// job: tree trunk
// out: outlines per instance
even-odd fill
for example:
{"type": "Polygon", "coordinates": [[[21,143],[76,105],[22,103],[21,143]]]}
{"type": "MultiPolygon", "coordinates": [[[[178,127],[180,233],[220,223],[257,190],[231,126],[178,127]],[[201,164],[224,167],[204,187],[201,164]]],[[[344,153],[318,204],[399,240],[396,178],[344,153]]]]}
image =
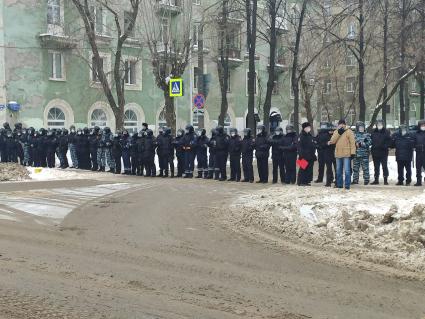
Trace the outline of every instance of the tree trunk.
{"type": "Polygon", "coordinates": [[[300,80],[302,87],[304,95],[304,106],[306,113],[307,121],[310,123],[312,132],[314,132],[314,119],[311,104],[311,94],[309,91],[309,85],[306,80],[305,75],[304,73],[303,73],[300,80]]]}
{"type": "Polygon", "coordinates": [[[175,135],[176,132],[176,116],[174,104],[174,98],[169,96],[169,91],[164,89],[163,94],[164,92],[165,108],[165,116],[167,125],[175,135]]]}
{"type": "MultiPolygon", "coordinates": [[[[385,85],[388,80],[388,28],[389,4],[388,0],[385,0],[384,5],[384,10],[383,15],[384,13],[383,34],[383,79],[384,87],[383,96],[383,100],[385,100],[388,94],[388,92],[387,85],[385,85]]],[[[382,118],[385,124],[386,122],[387,109],[386,104],[382,110],[382,118]]]]}
{"type": "Polygon", "coordinates": [[[266,95],[263,107],[263,122],[266,128],[266,131],[269,132],[270,128],[270,114],[272,95],[273,90],[276,77],[275,71],[277,39],[276,34],[276,17],[277,13],[276,6],[276,0],[268,0],[270,24],[270,31],[269,54],[269,59],[268,78],[266,95]]]}
{"type": "Polygon", "coordinates": [[[365,22],[364,17],[364,5],[363,0],[359,0],[359,22],[360,26],[359,39],[359,58],[358,62],[359,72],[359,120],[365,122],[366,116],[366,111],[365,90],[365,64],[364,66],[365,51],[364,25],[365,22]]]}
{"type": "Polygon", "coordinates": [[[421,74],[419,79],[420,93],[420,119],[424,119],[425,115],[424,113],[425,107],[425,83],[423,74],[421,74]]]}
{"type": "Polygon", "coordinates": [[[409,90],[409,86],[407,85],[405,85],[405,115],[406,119],[405,120],[405,125],[409,126],[410,124],[410,101],[409,90]]]}
{"type": "MultiPolygon", "coordinates": [[[[401,15],[400,13],[401,18],[401,22],[400,39],[399,38],[400,44],[400,75],[404,74],[406,68],[405,64],[406,54],[406,14],[406,5],[405,0],[401,0],[400,3],[401,15]]],[[[407,119],[405,107],[405,89],[406,83],[404,79],[403,79],[400,84],[399,98],[400,108],[400,124],[406,124],[407,119]]]]}
{"type": "Polygon", "coordinates": [[[218,125],[224,127],[224,121],[228,111],[228,101],[227,96],[229,84],[228,82],[229,76],[229,47],[230,41],[228,29],[228,17],[229,13],[228,6],[228,0],[223,0],[222,7],[222,11],[221,32],[219,54],[220,54],[219,59],[217,63],[219,79],[221,99],[220,113],[218,119],[218,125]]]}
{"type": "Polygon", "coordinates": [[[257,12],[257,0],[245,0],[246,5],[247,35],[247,40],[249,57],[248,78],[248,127],[254,132],[256,132],[256,125],[254,113],[255,107],[255,88],[256,84],[255,61],[256,44],[257,12]]]}
{"type": "Polygon", "coordinates": [[[293,124],[296,132],[299,133],[299,85],[298,68],[298,64],[300,49],[301,38],[305,13],[306,12],[307,4],[309,0],[304,0],[300,14],[297,28],[296,32],[295,47],[294,45],[293,60],[291,74],[291,84],[294,97],[294,122],[293,124]]]}

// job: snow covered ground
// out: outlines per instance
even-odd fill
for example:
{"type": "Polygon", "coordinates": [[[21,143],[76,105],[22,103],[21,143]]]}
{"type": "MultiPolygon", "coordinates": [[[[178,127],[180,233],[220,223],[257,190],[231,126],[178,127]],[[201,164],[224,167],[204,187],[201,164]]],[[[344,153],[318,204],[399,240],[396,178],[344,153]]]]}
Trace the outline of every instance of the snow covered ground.
{"type": "Polygon", "coordinates": [[[425,272],[425,193],[423,188],[387,186],[358,186],[349,191],[319,187],[299,188],[295,186],[274,186],[269,188],[242,195],[230,208],[227,220],[235,229],[255,233],[260,232],[271,233],[294,242],[307,245],[321,251],[335,252],[362,260],[419,273],[425,272]]]}

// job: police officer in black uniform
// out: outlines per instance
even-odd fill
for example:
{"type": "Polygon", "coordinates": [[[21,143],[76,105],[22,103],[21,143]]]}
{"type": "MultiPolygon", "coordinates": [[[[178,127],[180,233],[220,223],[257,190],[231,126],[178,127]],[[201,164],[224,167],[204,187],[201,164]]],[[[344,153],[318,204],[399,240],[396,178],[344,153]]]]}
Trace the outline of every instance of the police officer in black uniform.
{"type": "Polygon", "coordinates": [[[314,138],[311,133],[311,127],[310,123],[306,122],[302,124],[302,131],[299,137],[298,144],[298,150],[299,160],[303,159],[308,162],[308,166],[304,169],[300,168],[298,174],[298,186],[310,186],[313,179],[313,169],[314,163],[317,159],[315,154],[316,152],[316,143],[314,138]]]}
{"type": "Polygon", "coordinates": [[[273,180],[273,184],[276,184],[278,180],[279,175],[281,183],[284,183],[285,175],[284,160],[282,147],[284,138],[283,131],[282,127],[276,127],[274,134],[270,140],[272,148],[273,180]]]}
{"type": "Polygon", "coordinates": [[[198,174],[197,178],[207,178],[208,176],[208,149],[209,139],[206,135],[206,130],[202,129],[200,134],[197,139],[196,146],[196,156],[198,167],[198,174]]]}
{"type": "Polygon", "coordinates": [[[229,152],[230,164],[230,177],[227,181],[233,181],[240,182],[241,178],[241,154],[242,140],[238,133],[237,128],[230,129],[229,149],[228,147],[229,152]]]}
{"type": "Polygon", "coordinates": [[[268,163],[269,155],[269,151],[270,147],[267,133],[264,125],[257,125],[257,134],[254,145],[255,149],[255,153],[257,161],[257,166],[259,177],[259,181],[256,183],[268,183],[268,178],[269,170],[268,163]]]}
{"type": "Polygon", "coordinates": [[[416,173],[417,181],[415,185],[416,186],[422,186],[422,169],[425,169],[425,120],[422,120],[418,121],[418,128],[417,132],[413,135],[414,137],[414,142],[416,154],[416,173]]]}
{"type": "Polygon", "coordinates": [[[296,165],[297,153],[298,137],[296,133],[293,125],[287,125],[285,129],[286,133],[283,139],[281,148],[283,152],[284,165],[285,173],[285,181],[284,179],[285,184],[296,184],[296,165]]]}
{"type": "Polygon", "coordinates": [[[253,183],[254,181],[253,160],[253,156],[255,145],[255,140],[252,136],[250,127],[249,128],[244,129],[244,136],[241,144],[242,164],[243,171],[244,175],[242,182],[248,182],[253,183]]]}
{"type": "Polygon", "coordinates": [[[215,170],[215,179],[221,181],[227,181],[227,175],[226,170],[228,154],[229,141],[229,137],[224,131],[223,127],[219,126],[217,127],[216,144],[215,148],[216,154],[216,166],[217,170],[215,170]]]}

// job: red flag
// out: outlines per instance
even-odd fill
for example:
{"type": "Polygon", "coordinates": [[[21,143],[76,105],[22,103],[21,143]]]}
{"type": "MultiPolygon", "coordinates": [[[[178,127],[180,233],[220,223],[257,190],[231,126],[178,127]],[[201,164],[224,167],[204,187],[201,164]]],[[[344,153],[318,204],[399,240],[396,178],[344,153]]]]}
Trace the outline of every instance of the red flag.
{"type": "Polygon", "coordinates": [[[309,165],[308,161],[307,161],[304,159],[298,159],[296,162],[297,165],[303,170],[305,170],[308,166],[309,165]]]}

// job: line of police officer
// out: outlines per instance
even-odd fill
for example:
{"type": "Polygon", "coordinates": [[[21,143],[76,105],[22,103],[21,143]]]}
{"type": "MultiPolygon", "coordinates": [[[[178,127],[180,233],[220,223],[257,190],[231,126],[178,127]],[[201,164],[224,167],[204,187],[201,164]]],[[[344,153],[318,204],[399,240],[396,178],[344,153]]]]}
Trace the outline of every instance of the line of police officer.
{"type": "MultiPolygon", "coordinates": [[[[267,183],[269,179],[269,166],[268,162],[271,148],[272,160],[272,183],[296,184],[303,186],[310,186],[313,179],[313,163],[318,160],[318,176],[315,182],[322,183],[324,179],[324,171],[326,167],[326,187],[334,183],[335,157],[335,146],[329,143],[335,128],[329,123],[321,123],[318,135],[313,137],[310,123],[303,123],[301,134],[297,135],[292,125],[287,125],[285,135],[279,126],[270,137],[263,125],[258,125],[255,139],[250,129],[245,129],[241,137],[233,127],[229,132],[229,136],[221,126],[211,130],[211,137],[207,137],[205,129],[196,134],[192,125],[187,125],[185,130],[179,129],[175,138],[168,127],[160,128],[158,136],[154,136],[147,123],[143,123],[141,132],[131,134],[126,130],[113,134],[109,128],[76,129],[73,125],[67,130],[23,128],[19,122],[12,131],[8,123],[4,123],[3,127],[0,131],[0,158],[2,162],[18,162],[25,166],[55,167],[55,155],[57,156],[63,169],[69,167],[67,152],[71,155],[72,167],[86,170],[103,171],[108,167],[111,173],[145,176],[156,176],[155,154],[159,161],[159,176],[163,176],[193,178],[195,158],[198,164],[198,178],[250,182],[254,182],[253,161],[255,152],[259,179],[257,183],[267,183]],[[305,169],[296,170],[296,159],[304,159],[308,164],[305,169]],[[226,165],[230,159],[230,178],[227,179],[226,165]],[[174,160],[177,156],[177,171],[175,175],[174,160]]],[[[359,180],[360,167],[363,171],[364,184],[369,184],[369,158],[371,153],[375,170],[373,185],[379,184],[380,166],[383,170],[384,184],[388,185],[388,154],[390,148],[395,148],[398,167],[398,185],[403,185],[404,179],[409,186],[411,182],[411,166],[414,149],[416,153],[417,186],[422,185],[422,168],[425,168],[425,120],[418,122],[418,130],[411,132],[403,125],[392,137],[382,121],[377,121],[375,129],[371,134],[366,132],[364,123],[357,121],[355,134],[356,154],[352,156],[353,184],[357,184],[359,180]]]]}

